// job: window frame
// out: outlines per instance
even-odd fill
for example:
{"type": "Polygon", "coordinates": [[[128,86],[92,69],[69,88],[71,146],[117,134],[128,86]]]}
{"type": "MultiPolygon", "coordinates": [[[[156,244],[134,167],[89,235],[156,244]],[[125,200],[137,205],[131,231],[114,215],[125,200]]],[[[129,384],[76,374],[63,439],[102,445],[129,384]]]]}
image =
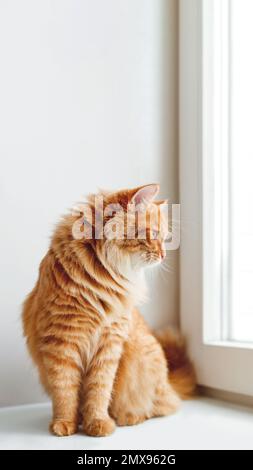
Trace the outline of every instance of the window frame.
{"type": "Polygon", "coordinates": [[[217,331],[220,327],[218,318],[217,303],[213,302],[211,281],[214,277],[212,271],[214,256],[213,250],[214,246],[213,234],[211,230],[212,220],[207,219],[207,210],[213,203],[210,196],[214,182],[213,177],[209,178],[208,167],[210,163],[212,143],[205,132],[206,118],[204,113],[206,95],[204,91],[210,77],[203,60],[203,52],[206,40],[204,26],[207,1],[210,5],[210,0],[180,0],[179,23],[179,128],[179,136],[180,160],[179,165],[180,185],[181,222],[180,271],[180,320],[181,328],[187,339],[190,354],[196,366],[197,375],[199,384],[221,390],[253,396],[253,376],[252,372],[253,356],[253,343],[240,343],[218,338],[217,331]]]}

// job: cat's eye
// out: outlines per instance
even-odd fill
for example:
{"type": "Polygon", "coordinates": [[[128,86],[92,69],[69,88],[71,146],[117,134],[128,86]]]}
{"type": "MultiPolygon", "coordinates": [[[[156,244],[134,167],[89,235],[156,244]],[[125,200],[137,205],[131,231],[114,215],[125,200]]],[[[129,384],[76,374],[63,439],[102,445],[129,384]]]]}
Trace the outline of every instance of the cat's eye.
{"type": "Polygon", "coordinates": [[[158,240],[159,235],[159,231],[157,230],[152,230],[151,233],[151,238],[156,240],[157,238],[158,240]]]}

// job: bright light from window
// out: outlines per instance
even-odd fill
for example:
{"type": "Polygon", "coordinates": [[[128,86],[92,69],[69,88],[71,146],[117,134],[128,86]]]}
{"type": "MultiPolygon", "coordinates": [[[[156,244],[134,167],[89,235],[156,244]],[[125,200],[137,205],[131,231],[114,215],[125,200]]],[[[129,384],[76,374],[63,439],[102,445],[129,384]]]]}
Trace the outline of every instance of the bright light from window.
{"type": "Polygon", "coordinates": [[[231,180],[231,230],[232,234],[231,243],[231,267],[232,275],[231,292],[232,300],[231,339],[242,341],[253,341],[253,119],[252,115],[253,111],[253,0],[231,0],[231,11],[230,15],[231,27],[230,39],[231,43],[230,80],[231,85],[230,96],[231,123],[230,138],[231,180]]]}
{"type": "Polygon", "coordinates": [[[203,167],[204,207],[203,215],[204,223],[204,266],[206,283],[205,294],[205,309],[204,336],[206,341],[224,341],[253,342],[253,118],[253,0],[204,0],[204,30],[203,63],[204,82],[203,127],[203,147],[204,163],[203,167]]]}

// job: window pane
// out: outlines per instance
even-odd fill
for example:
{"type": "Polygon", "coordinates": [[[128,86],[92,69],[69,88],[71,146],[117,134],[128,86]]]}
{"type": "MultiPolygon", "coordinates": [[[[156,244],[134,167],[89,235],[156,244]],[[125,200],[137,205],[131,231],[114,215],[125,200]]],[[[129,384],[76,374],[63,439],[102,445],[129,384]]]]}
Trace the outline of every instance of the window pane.
{"type": "Polygon", "coordinates": [[[231,326],[231,339],[239,341],[253,341],[253,121],[252,117],[253,105],[253,0],[231,0],[231,62],[230,67],[231,79],[230,104],[231,116],[230,141],[231,175],[231,262],[231,281],[231,295],[232,299],[231,306],[232,311],[231,326]]]}

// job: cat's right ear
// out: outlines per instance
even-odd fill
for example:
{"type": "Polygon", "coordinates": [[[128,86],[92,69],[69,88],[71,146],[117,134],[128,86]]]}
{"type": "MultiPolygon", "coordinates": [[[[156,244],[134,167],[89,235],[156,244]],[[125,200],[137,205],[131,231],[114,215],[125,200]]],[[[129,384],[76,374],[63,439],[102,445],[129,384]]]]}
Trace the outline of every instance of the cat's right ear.
{"type": "Polygon", "coordinates": [[[160,188],[158,184],[149,184],[136,189],[136,190],[132,196],[130,202],[136,205],[142,204],[146,206],[153,202],[158,193],[160,188]]]}

